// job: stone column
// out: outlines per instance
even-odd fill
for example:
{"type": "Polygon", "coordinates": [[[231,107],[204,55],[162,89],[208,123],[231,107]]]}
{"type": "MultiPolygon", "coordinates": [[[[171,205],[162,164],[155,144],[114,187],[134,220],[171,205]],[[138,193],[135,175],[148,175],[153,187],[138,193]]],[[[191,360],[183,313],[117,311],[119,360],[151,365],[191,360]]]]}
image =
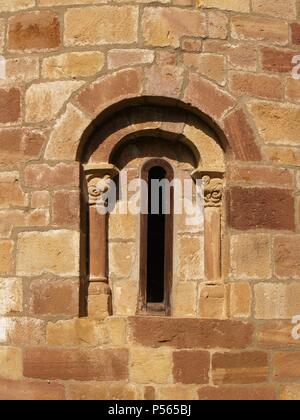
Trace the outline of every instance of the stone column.
{"type": "Polygon", "coordinates": [[[118,170],[112,165],[106,164],[98,165],[86,165],[84,169],[87,183],[87,200],[89,208],[89,232],[88,236],[89,248],[88,256],[89,260],[89,275],[88,298],[88,316],[92,318],[99,319],[112,314],[112,306],[111,291],[108,280],[108,214],[100,211],[101,207],[104,208],[106,204],[103,195],[108,192],[110,181],[118,174],[118,170]]]}
{"type": "Polygon", "coordinates": [[[219,177],[212,177],[209,175],[204,175],[202,179],[204,187],[204,226],[205,248],[205,277],[207,283],[220,283],[222,278],[221,267],[221,209],[223,193],[223,179],[219,177]]]}

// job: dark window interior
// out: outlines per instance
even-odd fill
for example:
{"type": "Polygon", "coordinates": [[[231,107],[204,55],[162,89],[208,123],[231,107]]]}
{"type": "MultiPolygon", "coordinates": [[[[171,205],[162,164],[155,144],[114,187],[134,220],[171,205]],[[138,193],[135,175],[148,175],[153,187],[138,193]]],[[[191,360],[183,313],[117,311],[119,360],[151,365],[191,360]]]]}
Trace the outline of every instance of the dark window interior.
{"type": "Polygon", "coordinates": [[[166,217],[162,210],[165,208],[167,198],[163,188],[159,188],[159,210],[158,214],[152,214],[151,211],[152,206],[151,181],[156,180],[160,181],[166,178],[166,171],[161,167],[155,166],[149,170],[148,185],[149,185],[148,212],[148,223],[147,272],[147,303],[163,303],[165,298],[165,239],[166,217]]]}

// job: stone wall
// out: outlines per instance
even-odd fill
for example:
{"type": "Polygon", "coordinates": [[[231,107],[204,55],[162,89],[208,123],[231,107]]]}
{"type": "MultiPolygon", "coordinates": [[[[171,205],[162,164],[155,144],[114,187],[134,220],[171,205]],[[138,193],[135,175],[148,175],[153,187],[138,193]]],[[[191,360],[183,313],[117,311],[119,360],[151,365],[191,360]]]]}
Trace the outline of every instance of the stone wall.
{"type": "Polygon", "coordinates": [[[293,57],[300,54],[300,2],[296,0],[159,0],[154,3],[149,0],[11,0],[0,3],[0,52],[5,59],[0,62],[0,399],[300,399],[300,341],[292,337],[292,318],[300,314],[300,92],[300,81],[292,77],[293,57]],[[90,128],[116,106],[145,97],[155,103],[176,103],[208,119],[219,134],[226,136],[226,185],[223,239],[223,276],[221,285],[204,285],[192,298],[194,305],[189,314],[189,278],[182,282],[182,304],[190,318],[169,318],[112,316],[101,320],[79,318],[80,280],[80,204],[81,176],[80,153],[90,128]],[[194,310],[199,306],[209,308],[204,313],[194,310]]]}

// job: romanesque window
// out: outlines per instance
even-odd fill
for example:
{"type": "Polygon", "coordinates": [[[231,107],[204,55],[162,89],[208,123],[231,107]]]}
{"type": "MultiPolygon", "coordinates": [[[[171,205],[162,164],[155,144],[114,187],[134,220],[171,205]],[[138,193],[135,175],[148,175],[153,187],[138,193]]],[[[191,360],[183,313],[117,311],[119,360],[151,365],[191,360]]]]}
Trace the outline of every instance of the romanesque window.
{"type": "MultiPolygon", "coordinates": [[[[102,127],[98,127],[86,147],[84,163],[85,181],[88,190],[83,205],[88,207],[87,227],[84,235],[89,264],[82,280],[87,312],[94,317],[103,317],[111,314],[128,316],[141,315],[191,316],[210,317],[202,303],[209,296],[222,288],[221,243],[223,216],[222,206],[225,165],[223,149],[218,138],[211,128],[198,118],[184,111],[166,107],[139,106],[126,109],[111,117],[102,127]],[[165,181],[179,181],[183,187],[182,196],[174,198],[174,188],[169,195],[160,189],[160,204],[156,212],[130,212],[130,207],[136,199],[136,193],[129,188],[125,193],[120,186],[125,176],[127,186],[134,180],[143,180],[150,184],[152,180],[165,181]],[[197,186],[200,181],[203,189],[202,213],[191,214],[186,203],[192,203],[197,193],[197,186]],[[106,215],[99,212],[99,205],[104,207],[108,191],[116,192],[115,208],[106,215]],[[184,186],[187,181],[192,187],[188,197],[184,186]],[[183,204],[181,213],[177,211],[178,204],[183,204]],[[166,215],[163,210],[170,207],[166,215]]],[[[147,211],[153,206],[152,197],[147,194],[147,211]]]]}

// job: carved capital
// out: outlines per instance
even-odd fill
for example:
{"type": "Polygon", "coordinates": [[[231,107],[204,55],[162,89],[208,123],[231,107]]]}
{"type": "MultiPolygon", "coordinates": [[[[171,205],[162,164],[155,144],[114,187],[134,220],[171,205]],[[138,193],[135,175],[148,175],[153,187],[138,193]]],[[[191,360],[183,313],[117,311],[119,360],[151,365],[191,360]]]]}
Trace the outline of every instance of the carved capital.
{"type": "MultiPolygon", "coordinates": [[[[109,189],[109,184],[112,179],[118,174],[118,170],[115,166],[108,164],[95,165],[86,165],[84,168],[86,178],[87,192],[87,200],[90,206],[91,205],[101,204],[101,200],[103,196],[109,189]]],[[[103,201],[103,205],[105,204],[103,201]]]]}
{"type": "Polygon", "coordinates": [[[212,178],[208,175],[206,175],[202,177],[202,178],[204,189],[204,205],[207,207],[220,207],[222,202],[223,192],[223,179],[219,178],[212,178]]]}

